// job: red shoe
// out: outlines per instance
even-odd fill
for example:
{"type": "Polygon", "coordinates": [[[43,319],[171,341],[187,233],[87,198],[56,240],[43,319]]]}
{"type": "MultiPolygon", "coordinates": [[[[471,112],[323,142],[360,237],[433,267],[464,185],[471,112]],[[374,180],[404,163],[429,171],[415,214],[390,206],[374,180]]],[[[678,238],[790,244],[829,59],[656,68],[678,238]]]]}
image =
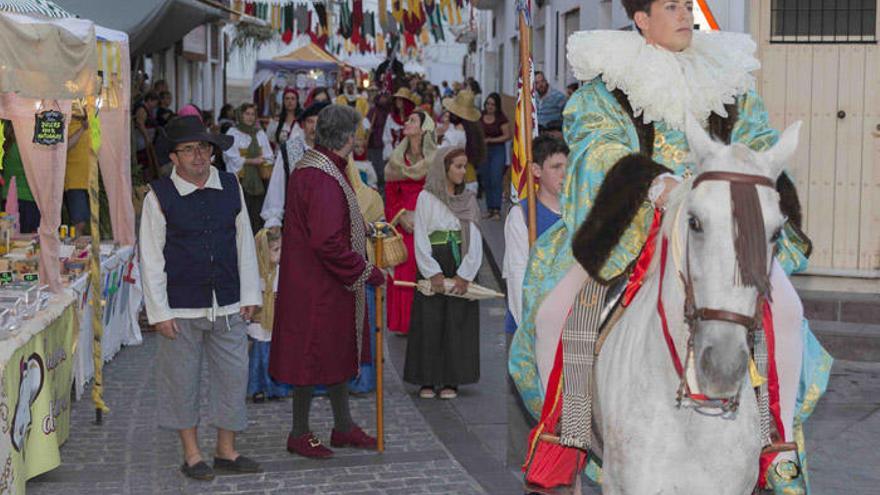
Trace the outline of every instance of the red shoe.
{"type": "Polygon", "coordinates": [[[291,433],[288,437],[287,444],[288,452],[300,455],[304,457],[319,459],[326,459],[333,456],[333,451],[324,446],[320,440],[312,433],[310,432],[295,438],[291,433]]]}
{"type": "Polygon", "coordinates": [[[341,433],[334,429],[331,435],[331,446],[336,447],[350,447],[374,450],[377,448],[377,440],[369,436],[359,427],[355,425],[348,433],[341,433]]]}

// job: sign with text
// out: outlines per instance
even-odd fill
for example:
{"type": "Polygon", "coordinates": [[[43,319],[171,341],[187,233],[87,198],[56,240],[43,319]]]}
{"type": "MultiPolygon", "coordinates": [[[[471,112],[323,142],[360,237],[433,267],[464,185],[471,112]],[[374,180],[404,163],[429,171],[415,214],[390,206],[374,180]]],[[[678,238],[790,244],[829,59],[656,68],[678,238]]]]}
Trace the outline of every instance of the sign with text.
{"type": "Polygon", "coordinates": [[[54,145],[64,142],[64,133],[65,129],[64,116],[61,112],[54,110],[46,110],[35,115],[35,125],[33,141],[34,143],[46,145],[54,145]]]}

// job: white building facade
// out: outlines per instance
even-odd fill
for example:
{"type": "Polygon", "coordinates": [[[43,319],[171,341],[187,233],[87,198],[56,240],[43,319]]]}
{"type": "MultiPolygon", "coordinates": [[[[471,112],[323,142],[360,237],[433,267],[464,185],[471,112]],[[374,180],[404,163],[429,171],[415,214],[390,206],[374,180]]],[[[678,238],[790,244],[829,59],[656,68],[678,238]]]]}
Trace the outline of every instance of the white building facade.
{"type": "MultiPolygon", "coordinates": [[[[765,100],[772,124],[780,129],[797,120],[804,121],[797,159],[790,165],[804,210],[805,229],[815,245],[808,273],[817,276],[880,280],[880,48],[876,42],[880,25],[880,0],[836,3],[830,11],[812,2],[791,2],[784,4],[769,0],[705,0],[710,16],[698,9],[695,22],[708,28],[708,16],[715,20],[720,30],[751,33],[764,68],[757,74],[756,87],[765,100]]],[[[533,0],[533,58],[537,70],[543,71],[550,84],[561,91],[574,80],[567,63],[566,40],[573,31],[596,29],[633,29],[619,0],[533,0]]],[[[484,94],[493,91],[514,96],[519,68],[519,35],[517,14],[514,0],[474,1],[479,9],[477,43],[465,69],[482,83],[484,94]]]]}

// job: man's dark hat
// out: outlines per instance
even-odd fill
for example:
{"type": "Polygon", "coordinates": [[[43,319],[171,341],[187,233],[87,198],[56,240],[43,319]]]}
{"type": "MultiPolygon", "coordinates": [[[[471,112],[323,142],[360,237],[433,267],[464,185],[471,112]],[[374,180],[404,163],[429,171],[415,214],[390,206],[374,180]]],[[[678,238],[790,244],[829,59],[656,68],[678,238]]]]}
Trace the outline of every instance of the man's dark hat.
{"type": "Polygon", "coordinates": [[[324,101],[320,102],[314,102],[309,106],[299,115],[298,120],[301,122],[307,118],[312,116],[316,116],[325,108],[330,105],[330,102],[324,101]]]}
{"type": "Polygon", "coordinates": [[[210,133],[200,119],[196,116],[185,116],[173,118],[166,126],[165,130],[168,140],[174,144],[197,141],[210,143],[222,150],[226,150],[231,147],[234,141],[234,137],[227,135],[210,133]]]}

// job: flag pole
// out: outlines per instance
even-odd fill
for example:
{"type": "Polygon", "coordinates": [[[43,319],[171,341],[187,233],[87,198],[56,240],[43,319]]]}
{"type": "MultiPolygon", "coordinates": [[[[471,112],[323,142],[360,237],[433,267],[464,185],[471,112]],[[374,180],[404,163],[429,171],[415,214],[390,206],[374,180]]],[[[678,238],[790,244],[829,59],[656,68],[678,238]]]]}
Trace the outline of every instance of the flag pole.
{"type": "MultiPolygon", "coordinates": [[[[375,361],[376,383],[376,400],[377,448],[378,452],[383,453],[385,449],[384,440],[384,412],[383,351],[383,328],[384,324],[383,305],[383,285],[375,287],[376,344],[375,361]]],[[[383,237],[377,227],[375,241],[375,266],[381,270],[383,258],[383,237]]]]}
{"type": "Polygon", "coordinates": [[[523,160],[523,166],[527,179],[528,217],[528,236],[530,249],[536,239],[536,206],[534,178],[531,171],[532,155],[532,80],[530,26],[526,19],[527,11],[521,8],[519,15],[520,47],[520,58],[522,85],[522,97],[524,112],[524,123],[520,127],[520,138],[523,144],[524,153],[523,160]]]}

